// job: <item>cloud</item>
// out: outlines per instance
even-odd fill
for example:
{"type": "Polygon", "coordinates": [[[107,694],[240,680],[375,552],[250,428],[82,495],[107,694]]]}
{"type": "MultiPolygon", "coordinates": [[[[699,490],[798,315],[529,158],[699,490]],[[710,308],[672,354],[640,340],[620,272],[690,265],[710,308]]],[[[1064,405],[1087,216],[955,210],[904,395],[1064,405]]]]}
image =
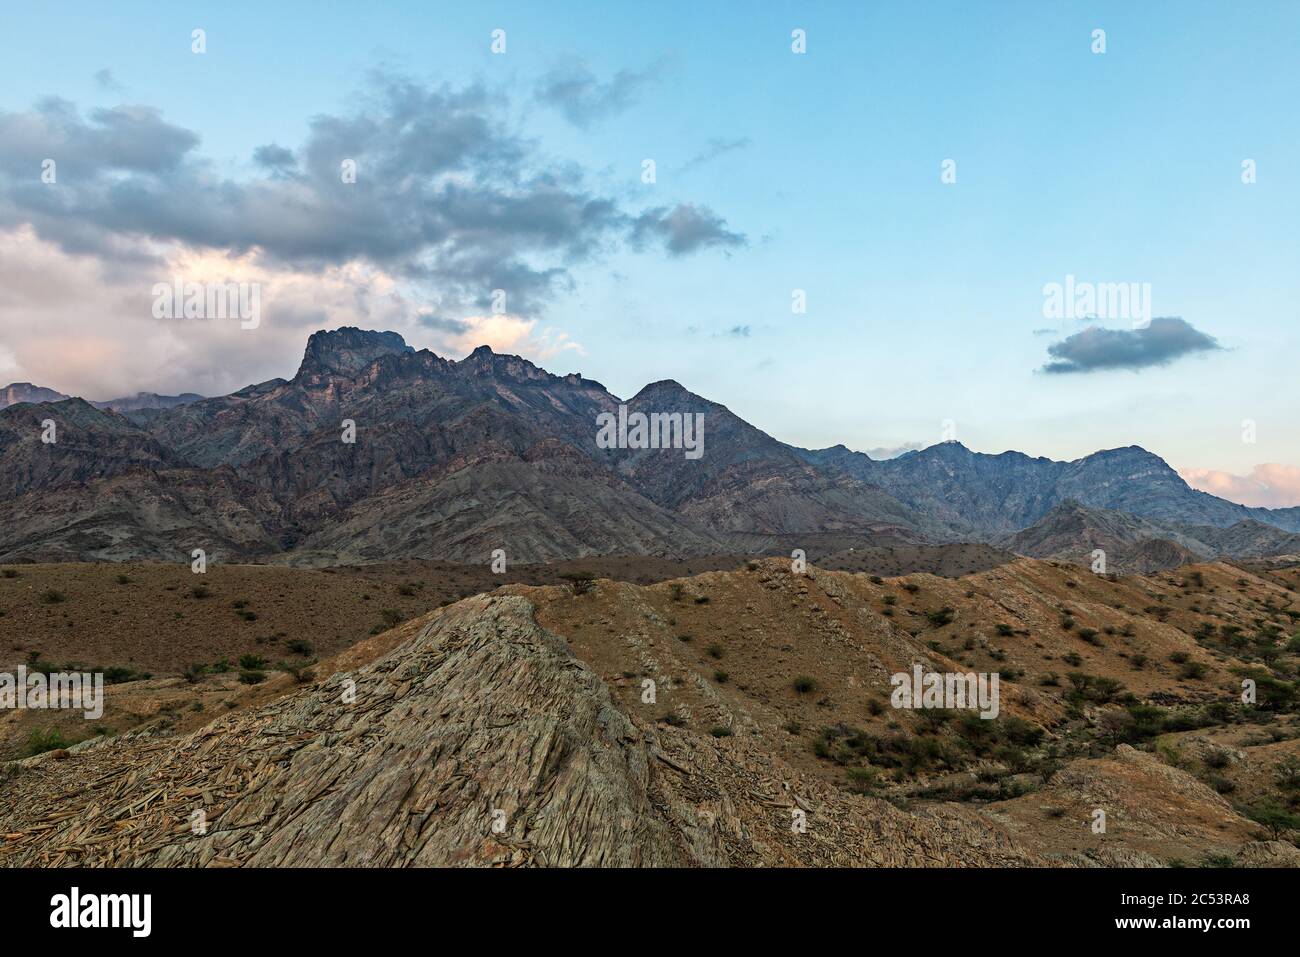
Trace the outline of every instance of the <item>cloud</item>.
{"type": "Polygon", "coordinates": [[[112,93],[120,93],[124,91],[124,87],[118,82],[112,73],[108,68],[103,68],[94,73],[94,79],[98,87],[102,90],[112,93]]]}
{"type": "Polygon", "coordinates": [[[1192,487],[1244,505],[1274,508],[1300,506],[1300,467],[1275,463],[1255,465],[1249,475],[1241,476],[1224,471],[1208,469],[1187,469],[1179,471],[1179,475],[1192,487]]]}
{"type": "Polygon", "coordinates": [[[710,247],[731,248],[745,246],[745,235],[729,231],[724,220],[705,207],[698,207],[692,204],[679,204],[671,208],[659,207],[647,210],[637,217],[632,226],[631,239],[634,248],[642,248],[650,238],[660,239],[671,256],[680,256],[710,247]]]}
{"type": "Polygon", "coordinates": [[[684,173],[689,172],[714,160],[727,153],[749,147],[753,143],[747,136],[733,139],[724,139],[714,138],[709,140],[706,148],[682,165],[679,172],[684,173]]]}
{"type": "Polygon", "coordinates": [[[463,332],[446,339],[445,351],[452,354],[461,353],[468,354],[480,345],[489,345],[494,352],[520,355],[542,361],[552,359],[562,353],[572,351],[579,355],[586,355],[586,350],[565,332],[553,329],[538,330],[538,321],[514,316],[493,314],[466,318],[463,332]]]}
{"type": "Polygon", "coordinates": [[[874,460],[884,460],[896,458],[910,451],[919,451],[925,447],[918,443],[905,443],[899,446],[871,448],[866,451],[867,456],[874,460]]]}
{"type": "Polygon", "coordinates": [[[574,271],[620,249],[663,245],[671,257],[745,241],[716,213],[701,204],[637,212],[591,186],[582,167],[550,158],[513,128],[509,102],[481,86],[426,85],[376,72],[349,111],[314,115],[301,143],[261,145],[238,175],[203,155],[199,133],[168,122],[156,108],[137,104],[85,111],[60,98],[45,98],[26,111],[0,111],[0,373],[95,399],[141,390],[218,394],[265,378],[293,374],[310,331],[347,325],[400,331],[412,344],[450,352],[487,343],[542,358],[582,347],[537,322],[552,301],[577,287],[574,271]],[[176,277],[189,281],[259,282],[262,322],[256,332],[218,321],[160,321],[151,316],[151,289],[176,277]],[[42,182],[43,160],[56,160],[54,183],[42,182]],[[355,161],[356,182],[344,182],[341,163],[355,161]]]}
{"type": "Polygon", "coordinates": [[[257,174],[232,180],[198,153],[199,135],[165,121],[156,109],[138,105],[96,110],[84,116],[68,101],[47,98],[27,112],[0,112],[0,228],[31,224],[38,236],[74,253],[91,252],[109,261],[149,258],[154,244],[178,243],[240,256],[250,252],[270,267],[319,271],[361,261],[434,291],[445,306],[481,313],[493,303],[493,289],[505,290],[511,314],[537,315],[553,297],[575,288],[570,270],[633,238],[640,248],[647,231],[659,230],[672,256],[736,240],[708,207],[677,207],[690,213],[661,225],[662,212],[644,221],[588,186],[581,168],[545,159],[536,144],[507,128],[508,103],[480,86],[430,86],[376,72],[355,112],[313,116],[305,142],[292,150],[278,144],[262,145],[253,156],[257,174]],[[40,182],[44,158],[56,159],[57,183],[40,182]],[[355,163],[356,182],[344,182],[343,162],[355,163]]]}
{"type": "Polygon", "coordinates": [[[291,150],[281,147],[276,144],[269,144],[257,147],[254,151],[253,158],[254,163],[260,167],[277,172],[286,173],[293,171],[297,164],[296,158],[291,150]]]}
{"type": "Polygon", "coordinates": [[[566,120],[579,129],[587,130],[603,119],[624,111],[634,104],[645,87],[658,80],[667,62],[661,59],[640,71],[625,69],[618,71],[607,83],[603,83],[581,62],[573,61],[551,68],[536,85],[535,98],[557,110],[566,120]]]}
{"type": "Polygon", "coordinates": [[[1180,357],[1198,352],[1217,351],[1222,349],[1215,338],[1199,331],[1179,317],[1155,317],[1146,327],[1132,330],[1114,330],[1093,326],[1048,346],[1048,353],[1055,360],[1042,367],[1046,373],[1084,373],[1112,369],[1138,369],[1169,364],[1180,357]]]}

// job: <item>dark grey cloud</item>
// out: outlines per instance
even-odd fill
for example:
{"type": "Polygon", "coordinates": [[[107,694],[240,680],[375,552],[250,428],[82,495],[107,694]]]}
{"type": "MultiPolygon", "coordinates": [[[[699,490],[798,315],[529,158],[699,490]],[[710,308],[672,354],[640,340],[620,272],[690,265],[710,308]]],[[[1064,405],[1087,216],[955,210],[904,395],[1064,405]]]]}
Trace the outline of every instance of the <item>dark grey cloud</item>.
{"type": "Polygon", "coordinates": [[[728,153],[738,150],[747,148],[752,144],[752,140],[746,136],[732,139],[726,139],[714,138],[709,140],[705,148],[690,159],[679,169],[683,173],[692,171],[728,153]]]}
{"type": "Polygon", "coordinates": [[[196,134],[163,121],[158,110],[145,106],[126,106],[93,110],[85,120],[71,102],[53,96],[38,102],[34,109],[25,113],[0,113],[0,172],[12,177],[14,187],[40,182],[41,163],[45,159],[55,159],[62,183],[71,187],[91,181],[103,185],[125,185],[128,192],[131,180],[122,180],[117,174],[161,175],[176,169],[200,140],[196,134]]]}
{"type": "MultiPolygon", "coordinates": [[[[271,143],[254,151],[254,176],[233,180],[200,154],[198,134],[168,123],[150,106],[124,106],[82,114],[66,100],[46,99],[27,112],[0,112],[0,228],[30,223],[41,238],[78,253],[95,253],[111,264],[142,253],[148,242],[175,242],[242,255],[255,250],[266,264],[311,271],[351,262],[370,262],[406,279],[428,283],[446,303],[480,307],[491,302],[493,289],[505,289],[512,314],[536,313],[549,298],[574,286],[570,268],[629,242],[638,249],[657,239],[673,257],[706,248],[743,245],[744,238],[706,206],[682,205],[635,214],[590,187],[583,169],[544,158],[536,144],[508,128],[509,103],[481,86],[426,86],[398,76],[375,73],[355,112],[313,116],[306,139],[294,149],[271,143]],[[49,157],[58,162],[58,188],[40,183],[41,161],[49,157]],[[355,183],[343,182],[343,162],[355,163],[355,183]]],[[[600,95],[614,102],[631,94],[640,80],[616,77],[600,95]]]]}
{"type": "Polygon", "coordinates": [[[416,322],[421,326],[432,331],[459,334],[464,334],[472,328],[471,324],[463,320],[449,317],[435,315],[430,313],[422,313],[416,316],[416,322]]]}
{"type": "Polygon", "coordinates": [[[727,230],[725,221],[708,209],[690,204],[679,204],[673,207],[659,207],[647,210],[634,220],[630,237],[635,248],[641,248],[652,238],[661,240],[671,256],[678,256],[713,247],[732,248],[744,246],[746,242],[744,235],[727,230]]]}
{"type": "Polygon", "coordinates": [[[1214,337],[1199,331],[1180,317],[1155,317],[1146,327],[1132,330],[1119,330],[1091,327],[1048,346],[1048,352],[1053,360],[1043,367],[1043,371],[1054,374],[1091,372],[1114,369],[1137,369],[1165,365],[1183,356],[1199,352],[1218,351],[1222,348],[1214,337]]]}
{"type": "Polygon", "coordinates": [[[255,164],[262,168],[282,173],[289,173],[296,167],[297,161],[293,152],[276,144],[268,144],[256,148],[252,157],[255,164]]]}
{"type": "Polygon", "coordinates": [[[536,86],[535,95],[537,100],[554,108],[572,124],[585,131],[601,120],[624,111],[633,105],[644,88],[658,80],[663,73],[666,61],[660,59],[641,71],[625,69],[619,71],[607,82],[603,83],[581,62],[570,62],[554,67],[543,76],[536,86]]]}

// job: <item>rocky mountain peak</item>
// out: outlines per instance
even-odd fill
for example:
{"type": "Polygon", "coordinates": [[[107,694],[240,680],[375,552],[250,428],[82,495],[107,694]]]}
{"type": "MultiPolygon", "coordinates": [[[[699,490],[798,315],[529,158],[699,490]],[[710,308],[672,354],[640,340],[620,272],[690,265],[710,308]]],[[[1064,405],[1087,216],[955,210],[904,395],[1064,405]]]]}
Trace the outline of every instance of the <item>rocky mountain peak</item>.
{"type": "Polygon", "coordinates": [[[23,402],[47,402],[58,401],[69,397],[49,388],[37,386],[29,382],[14,382],[0,390],[0,408],[23,402]]]}
{"type": "Polygon", "coordinates": [[[495,376],[519,380],[536,380],[553,378],[549,373],[520,356],[496,353],[489,345],[483,344],[474,349],[469,356],[455,364],[458,369],[477,375],[495,376]]]}
{"type": "Polygon", "coordinates": [[[411,353],[415,351],[398,333],[365,330],[354,327],[341,327],[335,330],[314,332],[310,337],[297,376],[333,372],[355,376],[380,356],[411,353]]]}

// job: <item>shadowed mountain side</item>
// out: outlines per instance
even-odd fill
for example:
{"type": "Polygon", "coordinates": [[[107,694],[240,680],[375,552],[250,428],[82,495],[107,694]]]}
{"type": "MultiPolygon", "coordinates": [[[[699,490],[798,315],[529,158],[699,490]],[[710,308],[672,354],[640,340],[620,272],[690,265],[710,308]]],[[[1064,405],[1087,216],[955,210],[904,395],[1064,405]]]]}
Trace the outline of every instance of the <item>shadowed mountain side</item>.
{"type": "Polygon", "coordinates": [[[1124,511],[1145,518],[1221,527],[1252,519],[1292,532],[1300,532],[1300,508],[1267,509],[1242,506],[1193,489],[1158,456],[1136,446],[1101,451],[1071,462],[1060,462],[1010,451],[995,455],[973,452],[956,442],[946,442],[880,462],[841,446],[816,451],[800,450],[802,457],[815,464],[835,469],[881,488],[908,506],[952,525],[961,534],[987,539],[1013,533],[1038,521],[1056,504],[1070,499],[1089,507],[1124,511]]]}
{"type": "Polygon", "coordinates": [[[1300,536],[1254,521],[1242,521],[1225,528],[1146,519],[1120,511],[1086,507],[1075,501],[1061,502],[1032,526],[1000,540],[999,544],[1016,553],[1039,558],[1056,558],[1090,565],[1094,549],[1105,550],[1107,570],[1125,574],[1143,574],[1221,556],[1245,558],[1300,553],[1300,536]]]}
{"type": "Polygon", "coordinates": [[[494,550],[503,548],[510,562],[533,562],[622,553],[675,557],[716,554],[727,548],[703,529],[653,503],[575,453],[550,448],[550,456],[533,455],[528,462],[509,456],[478,461],[450,472],[413,479],[365,499],[345,511],[325,529],[304,539],[295,561],[311,561],[313,555],[344,561],[378,560],[395,555],[427,555],[470,562],[489,562],[494,550]]]}

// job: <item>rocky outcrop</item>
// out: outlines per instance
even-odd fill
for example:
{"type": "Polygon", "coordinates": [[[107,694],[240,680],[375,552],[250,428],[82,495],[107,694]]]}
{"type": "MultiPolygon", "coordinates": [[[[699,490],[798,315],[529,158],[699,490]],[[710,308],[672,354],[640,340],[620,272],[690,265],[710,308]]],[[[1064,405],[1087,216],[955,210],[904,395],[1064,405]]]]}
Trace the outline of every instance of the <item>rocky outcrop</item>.
{"type": "Polygon", "coordinates": [[[73,753],[28,760],[0,781],[0,865],[281,866],[354,866],[1005,865],[1041,863],[972,811],[935,809],[912,813],[799,775],[747,740],[721,741],[679,729],[659,730],[626,713],[594,671],[573,656],[563,638],[542,628],[522,595],[477,596],[433,614],[415,637],[372,662],[253,711],[232,713],[189,735],[100,740],[73,753]]]}

